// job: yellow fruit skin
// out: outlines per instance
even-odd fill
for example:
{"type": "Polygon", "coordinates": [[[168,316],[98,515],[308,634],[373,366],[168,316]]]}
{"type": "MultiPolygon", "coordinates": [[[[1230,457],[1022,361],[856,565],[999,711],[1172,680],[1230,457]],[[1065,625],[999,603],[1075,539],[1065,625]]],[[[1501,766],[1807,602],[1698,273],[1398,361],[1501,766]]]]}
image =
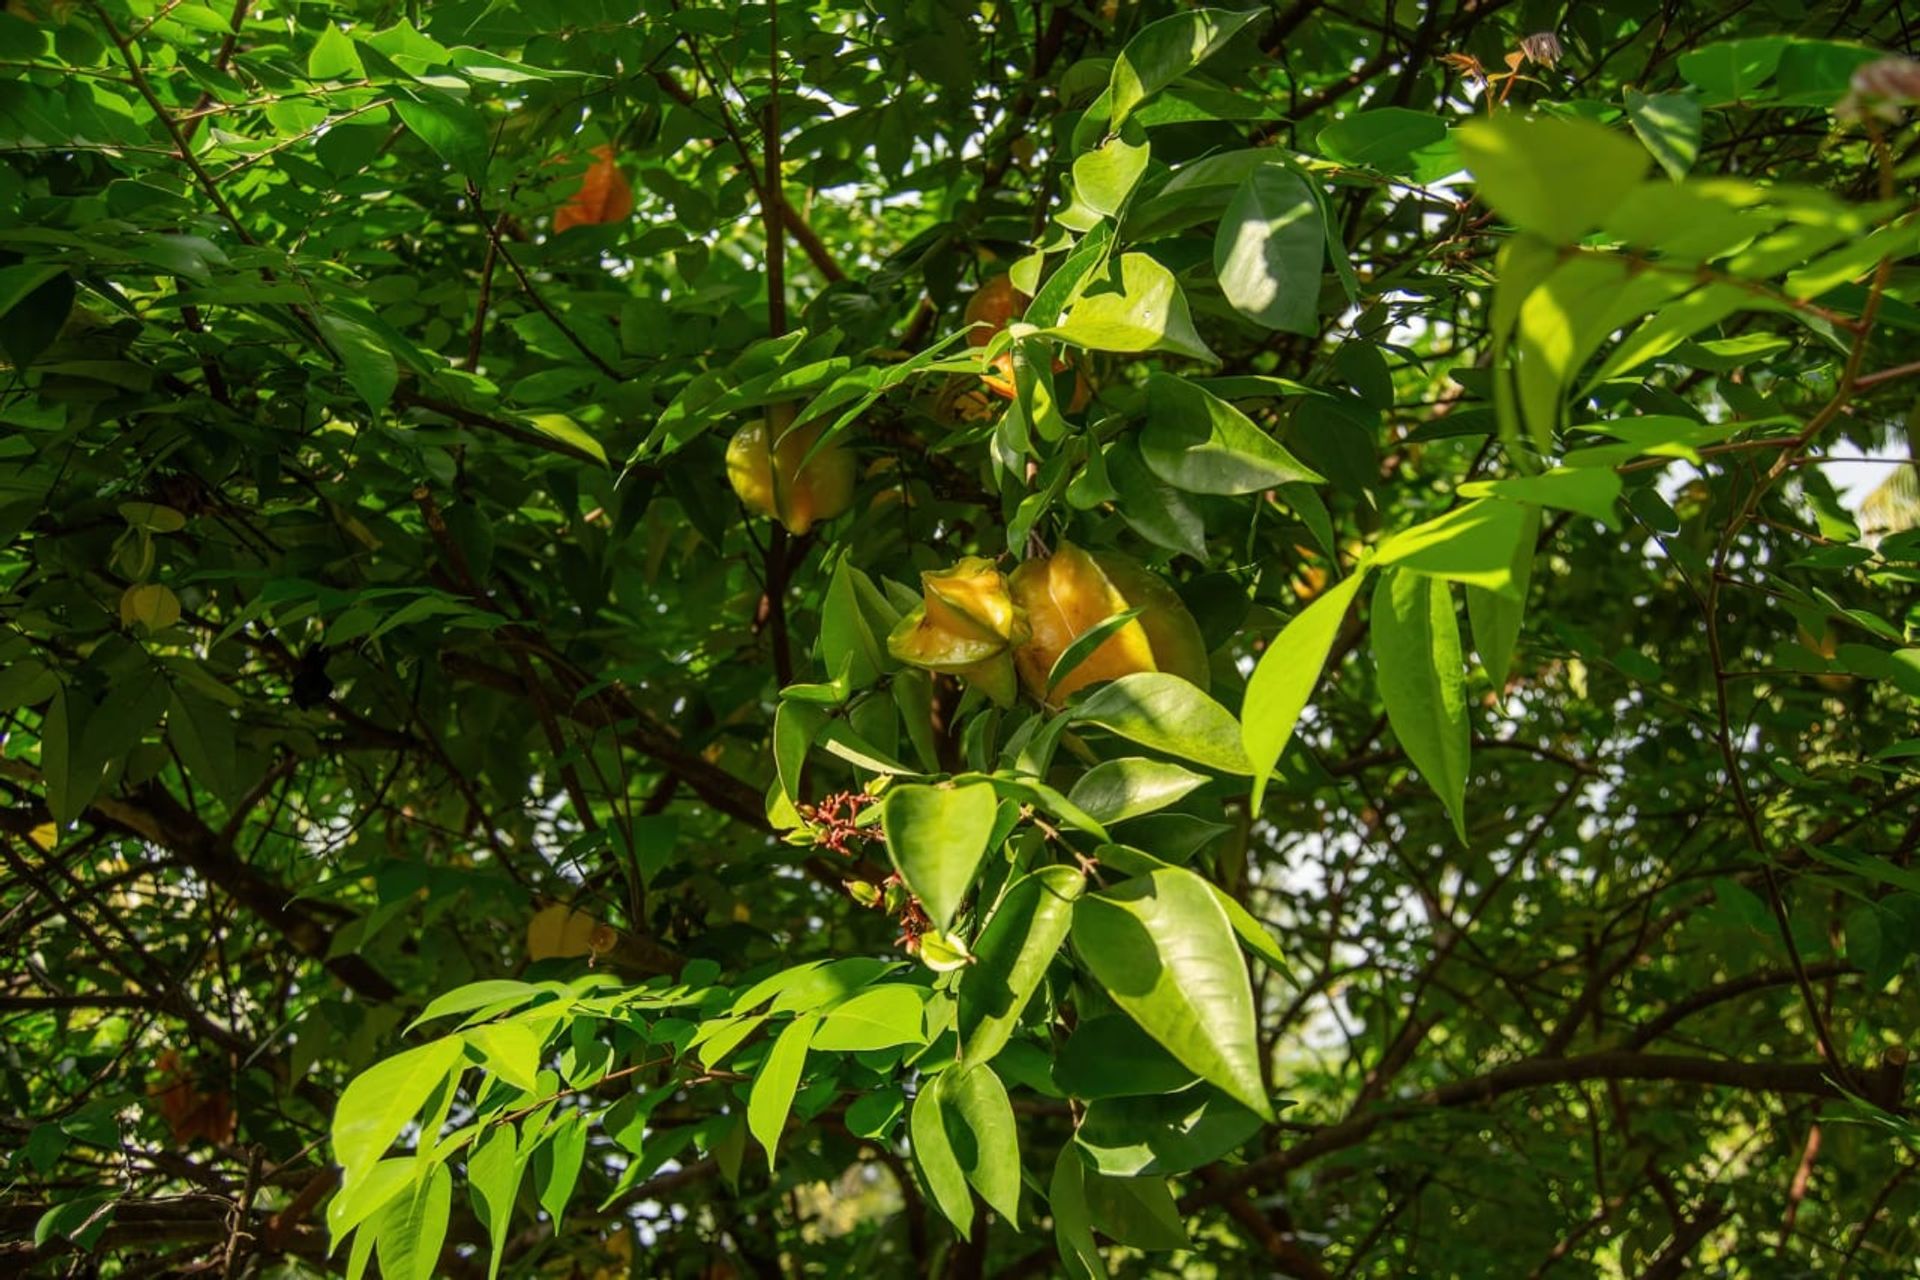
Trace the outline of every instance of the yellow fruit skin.
{"type": "Polygon", "coordinates": [[[793,410],[783,406],[785,413],[770,411],[768,418],[740,427],[729,443],[726,462],[729,481],[742,502],[752,510],[775,517],[795,536],[803,534],[817,521],[832,519],[851,506],[857,475],[856,459],[833,441],[808,460],[806,456],[821,432],[818,424],[785,431],[793,410]],[[768,445],[769,428],[784,432],[770,451],[768,445]]]}
{"type": "Polygon", "coordinates": [[[1018,691],[1009,651],[1029,637],[1025,617],[1013,602],[1006,577],[987,559],[967,556],[949,569],[922,573],[923,603],[904,616],[887,638],[887,649],[896,660],[925,669],[950,673],[982,688],[998,705],[1010,705],[1018,691]]]}
{"type": "Polygon", "coordinates": [[[1024,562],[1009,578],[1015,603],[1026,612],[1032,638],[1015,651],[1015,663],[1023,685],[1035,697],[1057,706],[1081,688],[1138,672],[1165,671],[1185,678],[1204,689],[1208,682],[1205,644],[1193,619],[1171,586],[1136,562],[1112,553],[1090,554],[1069,543],[1062,543],[1053,556],[1024,562]],[[1112,634],[1050,691],[1046,679],[1060,656],[1078,637],[1115,614],[1136,606],[1142,614],[1112,634]]]}
{"type": "Polygon", "coordinates": [[[1092,556],[1130,606],[1143,608],[1136,621],[1146,632],[1157,669],[1178,676],[1206,691],[1211,685],[1207,646],[1198,625],[1175,589],[1166,580],[1132,558],[1116,552],[1102,551],[1092,556]]]}

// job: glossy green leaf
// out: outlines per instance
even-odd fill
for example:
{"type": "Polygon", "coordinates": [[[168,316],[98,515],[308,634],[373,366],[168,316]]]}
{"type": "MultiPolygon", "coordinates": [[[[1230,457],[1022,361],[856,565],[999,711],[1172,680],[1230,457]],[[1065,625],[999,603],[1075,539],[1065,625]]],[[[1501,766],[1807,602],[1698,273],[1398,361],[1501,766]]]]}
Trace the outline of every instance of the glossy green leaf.
{"type": "Polygon", "coordinates": [[[1410,173],[1413,154],[1445,141],[1448,136],[1447,122],[1432,113],[1390,106],[1352,112],[1322,129],[1316,144],[1322,156],[1343,164],[1371,168],[1391,173],[1410,173]]]}
{"type": "Polygon", "coordinates": [[[448,1036],[404,1052],[374,1065],[354,1078],[343,1092],[335,1110],[330,1135],[336,1162],[342,1167],[342,1186],[350,1187],[377,1162],[435,1091],[442,1086],[464,1061],[464,1042],[460,1036],[448,1036]]]}
{"type": "Polygon", "coordinates": [[[946,1104],[942,1084],[947,1073],[923,1081],[910,1113],[909,1124],[912,1152],[924,1183],[935,1205],[963,1239],[970,1238],[973,1210],[973,1201],[968,1179],[949,1134],[946,1104]]]}
{"type": "Polygon", "coordinates": [[[1145,132],[1138,124],[1130,123],[1095,149],[1075,158],[1072,171],[1075,192],[1081,202],[1098,213],[1110,216],[1119,212],[1145,172],[1150,158],[1150,149],[1145,132]]]}
{"type": "Polygon", "coordinates": [[[1101,824],[1112,824],[1156,811],[1177,802],[1210,779],[1171,763],[1136,757],[1127,757],[1100,763],[1081,776],[1069,794],[1069,800],[1101,824]]]}
{"type": "Polygon", "coordinates": [[[995,824],[997,802],[991,784],[977,783],[961,786],[894,785],[886,791],[882,806],[882,826],[894,865],[938,929],[944,930],[951,922],[973,882],[995,824]]]}
{"type": "Polygon", "coordinates": [[[936,1085],[941,1097],[942,1113],[952,1149],[969,1183],[1007,1224],[1017,1226],[1021,1179],[1017,1127],[1007,1091],[992,1067],[983,1063],[954,1068],[942,1073],[936,1085]]]}
{"type": "Polygon", "coordinates": [[[1124,253],[1115,260],[1110,271],[1089,280],[1060,323],[1039,334],[1090,350],[1133,353],[1158,350],[1212,363],[1218,359],[1195,331],[1186,300],[1171,272],[1145,253],[1124,253]]]}
{"type": "Polygon", "coordinates": [[[1464,504],[1432,520],[1390,536],[1377,548],[1376,561],[1380,566],[1397,565],[1420,574],[1471,584],[1504,594],[1513,594],[1512,563],[1526,527],[1526,509],[1522,504],[1494,499],[1484,499],[1464,504]]]}
{"type": "Polygon", "coordinates": [[[1241,727],[1245,752],[1252,765],[1253,783],[1251,805],[1255,814],[1261,810],[1265,788],[1320,677],[1334,641],[1364,577],[1365,569],[1358,569],[1320,595],[1270,642],[1249,680],[1243,704],[1241,727]]]}
{"type": "Polygon", "coordinates": [[[1108,1280],[1109,1274],[1092,1233],[1092,1223],[1086,1200],[1084,1183],[1089,1173],[1073,1144],[1067,1144],[1059,1152],[1049,1186],[1049,1207],[1054,1223],[1055,1240],[1061,1263],[1071,1280],[1108,1280]]]}
{"type": "Polygon", "coordinates": [[[1312,336],[1319,331],[1318,303],[1321,277],[1326,258],[1326,230],[1318,198],[1304,177],[1291,166],[1277,161],[1251,171],[1235,192],[1220,223],[1214,243],[1213,262],[1221,290],[1237,312],[1265,328],[1312,336]]]}
{"type": "Polygon", "coordinates": [[[1148,379],[1148,421],[1140,435],[1141,456],[1150,470],[1168,485],[1190,492],[1235,495],[1259,492],[1290,483],[1324,484],[1324,478],[1302,463],[1232,405],[1189,380],[1157,372],[1148,379]]]}
{"type": "Polygon", "coordinates": [[[541,1051],[541,1040],[527,1025],[511,1022],[488,1024],[473,1028],[464,1033],[466,1040],[482,1054],[486,1068],[514,1087],[530,1093],[536,1090],[541,1051]]]}
{"type": "Polygon", "coordinates": [[[1462,124],[1455,132],[1464,160],[1474,177],[1478,194],[1504,219],[1519,228],[1561,243],[1575,241],[1603,223],[1609,214],[1643,178],[1649,157],[1633,139],[1590,121],[1570,117],[1498,115],[1462,124]]]}
{"type": "Polygon", "coordinates": [[[535,1191],[539,1202],[553,1222],[557,1231],[580,1175],[585,1153],[588,1134],[580,1112],[568,1112],[557,1122],[533,1155],[535,1191]]]}
{"type": "Polygon", "coordinates": [[[1715,43],[1681,53],[1676,66],[1688,82],[1705,93],[1714,102],[1733,101],[1753,97],[1760,86],[1775,75],[1787,42],[1779,37],[1766,36],[1715,43]]]}
{"type": "Polygon", "coordinates": [[[776,1039],[761,1065],[748,1094],[747,1122],[749,1131],[767,1152],[769,1171],[773,1168],[779,1144],[805,1065],[812,1037],[820,1021],[816,1014],[803,1014],[789,1022],[776,1039]]]}
{"type": "Polygon", "coordinates": [[[1622,481],[1618,472],[1608,467],[1562,468],[1536,475],[1462,483],[1457,491],[1465,498],[1496,497],[1516,503],[1549,507],[1577,512],[1614,530],[1620,527],[1616,505],[1622,490],[1622,481]]]}
{"type": "Polygon", "coordinates": [[[1076,1132],[1074,1141],[1096,1172],[1115,1177],[1164,1176],[1187,1172],[1213,1163],[1246,1145],[1262,1128],[1264,1120],[1217,1089],[1203,1083],[1174,1094],[1109,1098],[1090,1103],[1076,1132]]]}
{"type": "Polygon", "coordinates": [[[1164,1177],[1118,1178],[1089,1171],[1084,1190],[1088,1211],[1095,1228],[1117,1243],[1148,1251],[1167,1251],[1186,1248],[1190,1243],[1181,1212],[1164,1177]]]}
{"type": "Polygon", "coordinates": [[[421,139],[438,157],[463,177],[477,183],[483,181],[487,165],[489,137],[484,118],[470,106],[445,94],[424,91],[395,99],[394,109],[408,129],[421,139]]]}
{"type": "Polygon", "coordinates": [[[310,78],[318,80],[341,80],[359,78],[365,74],[359,54],[351,38],[340,28],[328,22],[320,33],[308,55],[306,72],[310,78]]]}
{"type": "Polygon", "coordinates": [[[1055,1082],[1073,1098],[1084,1100],[1174,1093],[1198,1083],[1199,1075],[1170,1054],[1126,1014],[1109,1013],[1083,1018],[1060,1047],[1052,1069],[1055,1082]]]}
{"type": "Polygon", "coordinates": [[[1678,181],[1684,178],[1698,156],[1702,127],[1702,112],[1698,100],[1688,94],[1670,93],[1647,95],[1628,88],[1625,97],[1629,120],[1636,134],[1669,176],[1678,181]]]}
{"type": "Polygon", "coordinates": [[[451,1204],[451,1176],[445,1164],[430,1166],[409,1192],[395,1199],[373,1224],[382,1280],[432,1280],[440,1271],[440,1251],[447,1235],[451,1204]]]}
{"type": "Polygon", "coordinates": [[[1372,596],[1370,633],[1381,696],[1394,734],[1411,762],[1444,805],[1462,842],[1466,841],[1464,805],[1470,746],[1459,635],[1450,591],[1443,579],[1405,572],[1382,574],[1372,596]]]}
{"type": "Polygon", "coordinates": [[[467,1163],[467,1177],[475,1208],[487,1230],[490,1243],[489,1280],[497,1278],[509,1233],[512,1209],[525,1164],[518,1151],[515,1131],[509,1123],[495,1126],[474,1149],[467,1163]]]}
{"type": "Polygon", "coordinates": [[[1059,865],[1040,868],[1017,881],[1007,890],[974,944],[976,963],[967,970],[958,991],[957,1031],[962,1059],[970,1064],[982,1064],[994,1058],[1012,1036],[1028,1003],[1067,936],[1073,918],[1073,904],[1085,893],[1086,876],[1076,868],[1059,865]]]}
{"type": "Polygon", "coordinates": [[[1195,9],[1149,24],[1129,41],[1113,65],[1108,93],[1111,127],[1117,129],[1137,107],[1178,78],[1195,69],[1223,47],[1239,31],[1266,11],[1257,8],[1238,12],[1216,9],[1195,9]]]}
{"type": "Polygon", "coordinates": [[[1501,593],[1470,585],[1465,588],[1471,631],[1475,648],[1497,698],[1502,699],[1523,617],[1537,538],[1539,515],[1538,508],[1528,508],[1520,539],[1517,544],[1510,579],[1513,594],[1501,593]]]}
{"type": "Polygon", "coordinates": [[[923,1027],[926,989],[906,984],[889,983],[864,990],[825,1010],[811,1043],[813,1049],[832,1051],[865,1051],[926,1042],[923,1027]]]}
{"type": "Polygon", "coordinates": [[[1075,950],[1094,978],[1115,1002],[1176,1059],[1260,1115],[1271,1117],[1261,1064],[1250,981],[1229,921],[1206,881],[1182,868],[1165,868],[1087,896],[1076,905],[1071,935],[1075,950]]]}
{"type": "Polygon", "coordinates": [[[1076,723],[1091,724],[1146,747],[1224,773],[1245,775],[1253,771],[1241,743],[1240,725],[1228,711],[1187,680],[1167,673],[1142,671],[1100,686],[1068,712],[1076,723]]]}

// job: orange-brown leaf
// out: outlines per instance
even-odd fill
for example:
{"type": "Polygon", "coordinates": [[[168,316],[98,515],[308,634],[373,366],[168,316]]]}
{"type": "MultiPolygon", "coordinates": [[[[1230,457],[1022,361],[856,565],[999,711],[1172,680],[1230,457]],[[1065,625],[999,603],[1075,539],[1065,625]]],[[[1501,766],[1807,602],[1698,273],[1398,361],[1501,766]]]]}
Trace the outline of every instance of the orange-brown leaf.
{"type": "Polygon", "coordinates": [[[555,211],[552,228],[556,234],[577,226],[600,225],[623,221],[631,216],[635,207],[632,189],[616,163],[614,150],[609,144],[593,148],[594,159],[585,170],[580,188],[555,211]]]}

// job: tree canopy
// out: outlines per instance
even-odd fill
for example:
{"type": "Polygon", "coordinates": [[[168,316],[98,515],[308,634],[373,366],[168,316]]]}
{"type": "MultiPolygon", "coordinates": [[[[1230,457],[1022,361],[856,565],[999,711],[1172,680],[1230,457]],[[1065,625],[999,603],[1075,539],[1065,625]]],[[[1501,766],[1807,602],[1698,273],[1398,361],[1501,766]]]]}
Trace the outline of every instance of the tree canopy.
{"type": "Polygon", "coordinates": [[[0,30],[0,1269],[71,1275],[428,1276],[1908,1276],[1920,1275],[1920,1133],[1904,1068],[1920,1006],[1920,494],[1913,443],[1920,346],[1920,64],[1899,2],[1290,2],[1239,11],[1148,0],[439,3],[9,0],[0,30]]]}

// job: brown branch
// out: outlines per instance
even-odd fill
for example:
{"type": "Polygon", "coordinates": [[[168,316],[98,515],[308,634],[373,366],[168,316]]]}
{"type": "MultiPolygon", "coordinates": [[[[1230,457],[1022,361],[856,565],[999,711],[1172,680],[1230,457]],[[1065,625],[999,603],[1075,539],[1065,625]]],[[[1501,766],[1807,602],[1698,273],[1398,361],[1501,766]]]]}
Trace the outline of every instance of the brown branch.
{"type": "Polygon", "coordinates": [[[469,334],[465,362],[465,370],[471,374],[477,367],[481,352],[486,321],[490,306],[493,280],[499,253],[500,238],[505,232],[508,215],[502,211],[489,235],[483,260],[474,321],[469,334]]]}
{"type": "MultiPolygon", "coordinates": [[[[352,990],[372,1000],[393,1000],[399,990],[358,953],[330,955],[334,932],[300,902],[296,895],[242,860],[231,844],[196,817],[157,782],[150,781],[134,789],[129,800],[105,795],[95,797],[88,809],[94,820],[174,852],[178,859],[276,931],[299,953],[320,963],[352,990]]],[[[36,786],[41,785],[40,774],[20,761],[0,760],[0,772],[36,786]]],[[[24,814],[28,820],[39,819],[38,814],[24,814]]]]}
{"type": "MultiPolygon", "coordinates": [[[[786,231],[795,238],[814,266],[830,284],[848,278],[813,227],[781,191],[777,197],[786,231]]],[[[768,199],[758,172],[742,139],[738,135],[725,111],[723,99],[721,125],[742,158],[735,166],[746,178],[764,207],[768,199]]],[[[664,71],[653,71],[653,80],[672,98],[683,107],[698,114],[696,98],[664,71]]],[[[697,67],[704,79],[704,67],[700,65],[697,50],[690,45],[697,67]]]]}
{"type": "Polygon", "coordinates": [[[1756,1063],[1610,1050],[1568,1058],[1540,1056],[1498,1068],[1476,1077],[1435,1088],[1406,1102],[1373,1110],[1326,1127],[1285,1149],[1252,1161],[1213,1186],[1188,1194],[1181,1203],[1188,1210],[1224,1200],[1226,1193],[1265,1183],[1324,1156],[1359,1145],[1388,1121],[1407,1118],[1427,1109],[1486,1104],[1514,1091],[1593,1080],[1624,1080],[1701,1085],[1762,1094],[1804,1095],[1835,1099],[1847,1096],[1834,1081],[1832,1069],[1822,1063],[1756,1063]]]}
{"type": "Polygon", "coordinates": [[[505,244],[503,236],[503,222],[488,223],[477,186],[469,181],[467,188],[469,202],[478,218],[486,225],[491,248],[508,266],[530,301],[557,328],[564,338],[606,377],[617,382],[625,382],[627,377],[590,348],[545,299],[505,244]]]}

